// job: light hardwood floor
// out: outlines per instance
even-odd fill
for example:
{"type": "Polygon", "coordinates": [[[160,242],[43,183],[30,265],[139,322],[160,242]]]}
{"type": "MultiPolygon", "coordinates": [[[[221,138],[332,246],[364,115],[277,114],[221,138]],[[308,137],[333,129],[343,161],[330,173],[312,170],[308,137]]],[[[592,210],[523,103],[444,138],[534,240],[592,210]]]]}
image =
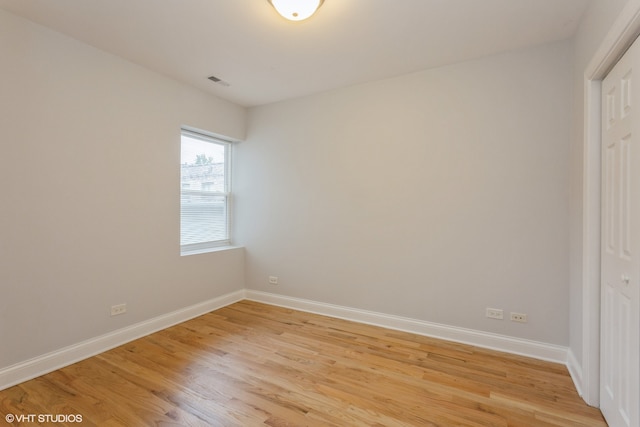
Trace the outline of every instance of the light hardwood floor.
{"type": "Polygon", "coordinates": [[[127,344],[99,355],[0,392],[0,426],[7,415],[56,414],[82,416],[82,423],[56,423],[51,425],[145,426],[150,425],[193,426],[598,426],[606,426],[599,411],[586,405],[578,395],[564,366],[337,319],[247,301],[243,301],[127,344]]]}

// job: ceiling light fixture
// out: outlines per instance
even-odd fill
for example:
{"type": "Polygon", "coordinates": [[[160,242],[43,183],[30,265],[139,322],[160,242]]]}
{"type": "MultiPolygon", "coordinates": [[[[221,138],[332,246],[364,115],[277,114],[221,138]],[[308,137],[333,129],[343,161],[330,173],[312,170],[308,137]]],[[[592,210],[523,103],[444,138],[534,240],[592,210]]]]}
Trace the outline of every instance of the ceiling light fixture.
{"type": "Polygon", "coordinates": [[[280,15],[289,20],[294,21],[300,21],[311,17],[324,2],[324,0],[267,0],[276,10],[280,15]]]}

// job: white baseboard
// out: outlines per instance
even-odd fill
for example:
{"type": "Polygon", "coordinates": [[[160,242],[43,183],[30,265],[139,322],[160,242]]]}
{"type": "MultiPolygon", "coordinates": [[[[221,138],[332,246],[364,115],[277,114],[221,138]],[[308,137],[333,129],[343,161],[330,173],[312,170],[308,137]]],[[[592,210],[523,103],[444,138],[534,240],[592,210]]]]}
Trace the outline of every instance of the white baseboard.
{"type": "Polygon", "coordinates": [[[254,301],[358,322],[422,335],[476,346],[563,364],[567,364],[567,356],[568,348],[560,346],[495,334],[474,330],[450,326],[419,320],[369,311],[351,308],[274,294],[250,290],[245,290],[245,298],[254,301]]]}
{"type": "Polygon", "coordinates": [[[567,360],[566,364],[577,391],[580,396],[584,398],[583,391],[584,390],[583,383],[583,373],[582,368],[575,356],[571,348],[569,347],[567,355],[567,360]]]}
{"type": "Polygon", "coordinates": [[[90,357],[139,338],[245,299],[343,319],[442,339],[564,364],[568,364],[569,370],[580,392],[580,383],[579,366],[572,354],[564,347],[474,330],[450,326],[397,316],[323,303],[302,299],[249,290],[240,290],[124,328],[84,341],[8,367],[0,369],[0,390],[4,389],[90,357]]]}
{"type": "Polygon", "coordinates": [[[0,369],[0,390],[4,389],[53,371],[121,345],[131,341],[228,305],[244,299],[245,291],[241,290],[200,303],[127,327],[75,344],[5,368],[0,369]]]}

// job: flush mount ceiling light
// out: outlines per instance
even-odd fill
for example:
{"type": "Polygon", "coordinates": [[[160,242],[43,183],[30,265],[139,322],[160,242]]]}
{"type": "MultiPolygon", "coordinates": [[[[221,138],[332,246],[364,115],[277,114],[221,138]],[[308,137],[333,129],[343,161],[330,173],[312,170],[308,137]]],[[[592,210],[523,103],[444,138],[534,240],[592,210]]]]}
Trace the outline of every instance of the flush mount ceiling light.
{"type": "Polygon", "coordinates": [[[308,18],[313,15],[325,0],[267,0],[276,10],[280,15],[289,20],[296,21],[300,21],[308,18]]]}

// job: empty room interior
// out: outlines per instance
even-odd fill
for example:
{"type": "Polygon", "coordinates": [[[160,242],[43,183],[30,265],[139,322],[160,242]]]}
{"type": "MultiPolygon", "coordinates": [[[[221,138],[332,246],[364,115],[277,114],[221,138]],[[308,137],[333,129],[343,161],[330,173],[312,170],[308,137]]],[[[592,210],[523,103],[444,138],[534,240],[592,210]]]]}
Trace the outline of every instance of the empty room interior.
{"type": "MultiPolygon", "coordinates": [[[[640,185],[623,178],[636,169],[631,159],[609,175],[604,131],[615,120],[607,112],[606,78],[625,60],[640,29],[640,0],[318,0],[310,18],[279,0],[0,0],[0,180],[3,184],[0,224],[0,425],[251,425],[638,426],[638,305],[640,229],[634,223],[635,203],[620,201],[620,245],[625,247],[625,224],[632,228],[619,290],[630,301],[620,317],[600,276],[613,265],[603,254],[617,243],[602,232],[608,227],[608,177],[623,186],[610,197],[640,199],[640,185]]],[[[634,110],[629,83],[622,95],[622,116],[634,110]]]]}

